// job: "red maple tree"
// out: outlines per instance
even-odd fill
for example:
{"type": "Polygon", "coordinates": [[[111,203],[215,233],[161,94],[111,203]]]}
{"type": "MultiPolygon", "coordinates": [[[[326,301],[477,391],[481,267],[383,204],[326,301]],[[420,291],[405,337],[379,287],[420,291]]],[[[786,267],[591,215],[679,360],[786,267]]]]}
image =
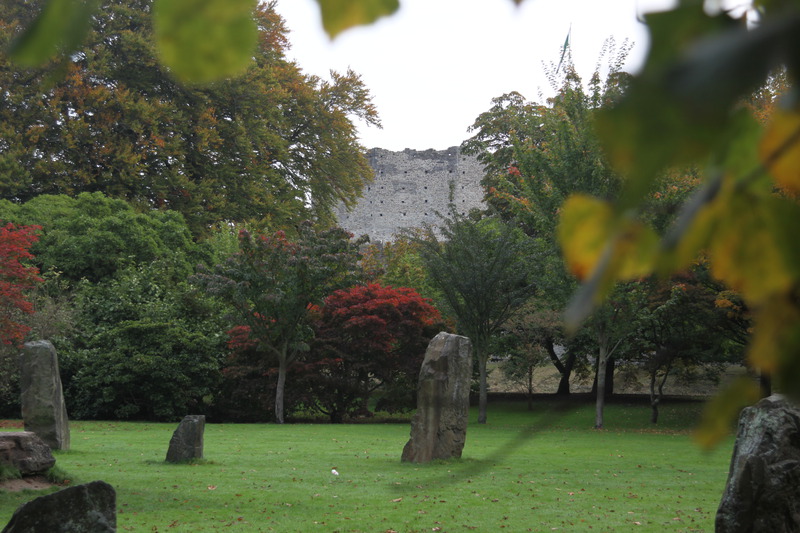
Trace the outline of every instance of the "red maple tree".
{"type": "Polygon", "coordinates": [[[315,334],[311,356],[306,363],[306,381],[314,399],[314,407],[329,415],[332,421],[340,422],[345,415],[358,412],[366,413],[366,404],[372,392],[380,387],[413,392],[427,344],[432,336],[437,332],[441,317],[438,311],[412,288],[383,286],[376,283],[333,292],[320,309],[314,324],[315,334]]]}
{"type": "Polygon", "coordinates": [[[16,345],[21,343],[31,328],[18,321],[20,313],[29,314],[34,313],[33,304],[26,298],[26,292],[42,280],[36,267],[24,264],[24,261],[34,258],[29,249],[38,239],[37,231],[42,229],[38,226],[18,226],[12,223],[8,223],[0,229],[0,341],[7,345],[16,345]]]}

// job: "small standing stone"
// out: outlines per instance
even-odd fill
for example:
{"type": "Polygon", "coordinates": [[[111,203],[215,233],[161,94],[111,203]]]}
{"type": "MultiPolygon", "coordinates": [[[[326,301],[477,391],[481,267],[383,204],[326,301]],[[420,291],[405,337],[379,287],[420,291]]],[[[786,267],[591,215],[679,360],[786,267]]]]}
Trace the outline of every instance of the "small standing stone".
{"type": "Polygon", "coordinates": [[[773,395],[742,411],[739,420],[737,436],[733,452],[727,484],[716,517],[716,533],[785,533],[800,532],[800,409],[780,395],[773,395]]]}
{"type": "Polygon", "coordinates": [[[25,430],[35,432],[52,449],[67,450],[70,446],[70,436],[69,425],[62,387],[56,350],[48,340],[25,343],[21,358],[21,371],[20,378],[22,414],[25,430]]]}
{"type": "Polygon", "coordinates": [[[181,422],[171,438],[166,458],[166,462],[177,463],[184,462],[193,459],[199,459],[203,458],[203,440],[205,420],[205,415],[187,415],[181,422]]]}
{"type": "Polygon", "coordinates": [[[418,385],[417,411],[412,419],[410,439],[403,449],[401,460],[405,462],[425,463],[437,459],[447,459],[461,456],[465,442],[468,417],[470,384],[472,365],[472,352],[470,339],[441,331],[428,345],[420,373],[418,385]]]}
{"type": "Polygon", "coordinates": [[[45,472],[54,465],[56,461],[52,454],[50,447],[38,436],[34,432],[0,432],[0,463],[7,465],[19,471],[22,476],[27,476],[41,474],[45,472]]]}
{"type": "Polygon", "coordinates": [[[104,533],[116,531],[116,495],[113,487],[102,481],[95,481],[90,483],[66,488],[54,493],[39,497],[20,506],[1,533],[36,533],[40,532],[57,533],[104,533]]]}

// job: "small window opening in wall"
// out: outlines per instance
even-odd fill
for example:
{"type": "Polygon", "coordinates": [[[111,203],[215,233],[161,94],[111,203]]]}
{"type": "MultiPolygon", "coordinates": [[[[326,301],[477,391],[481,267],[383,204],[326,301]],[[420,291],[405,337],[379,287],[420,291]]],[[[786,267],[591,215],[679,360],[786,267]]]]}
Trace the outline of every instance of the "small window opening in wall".
{"type": "Polygon", "coordinates": [[[378,215],[382,217],[384,215],[381,213],[378,215]]]}
{"type": "Polygon", "coordinates": [[[384,189],[384,186],[379,187],[382,189],[384,189]]]}
{"type": "Polygon", "coordinates": [[[402,200],[401,199],[401,203],[403,204],[406,202],[402,200]]]}
{"type": "Polygon", "coordinates": [[[383,204],[384,203],[382,199],[380,202],[380,204],[383,204]]]}
{"type": "Polygon", "coordinates": [[[427,186],[424,186],[424,189],[427,190],[427,186]]]}
{"type": "Polygon", "coordinates": [[[403,212],[402,215],[405,216],[406,216],[406,212],[403,212]]]}
{"type": "Polygon", "coordinates": [[[428,200],[426,199],[425,198],[424,203],[428,203],[428,200]]]}

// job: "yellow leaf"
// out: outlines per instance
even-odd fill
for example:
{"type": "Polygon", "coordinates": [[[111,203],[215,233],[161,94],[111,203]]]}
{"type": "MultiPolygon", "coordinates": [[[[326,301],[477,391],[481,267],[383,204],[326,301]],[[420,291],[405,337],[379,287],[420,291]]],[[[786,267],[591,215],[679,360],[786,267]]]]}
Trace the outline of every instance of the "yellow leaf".
{"type": "Polygon", "coordinates": [[[611,205],[604,201],[584,195],[571,195],[562,208],[558,232],[566,263],[573,274],[580,279],[585,279],[594,274],[603,257],[607,256],[607,272],[603,274],[615,281],[632,279],[647,275],[652,272],[659,245],[659,238],[653,230],[639,221],[617,215],[611,205]]]}
{"type": "Polygon", "coordinates": [[[793,111],[778,110],[773,114],[771,122],[767,126],[759,147],[759,153],[762,163],[768,168],[780,187],[793,193],[800,193],[800,113],[793,111]]]}
{"type": "Polygon", "coordinates": [[[577,278],[582,280],[588,278],[592,274],[609,242],[613,230],[615,217],[611,205],[606,202],[584,195],[575,194],[569,197],[562,207],[558,230],[558,235],[563,251],[566,264],[570,270],[577,278]]]}
{"type": "Polygon", "coordinates": [[[702,447],[708,449],[712,448],[728,435],[742,408],[758,401],[760,397],[760,388],[752,379],[745,377],[740,377],[725,387],[713,398],[706,405],[701,420],[693,435],[695,441],[702,447]]]}
{"type": "Polygon", "coordinates": [[[751,305],[761,303],[772,295],[788,292],[800,276],[800,258],[793,231],[800,223],[800,207],[783,199],[772,196],[757,196],[740,193],[717,200],[716,219],[716,232],[709,246],[713,274],[739,292],[751,305]]]}
{"type": "Polygon", "coordinates": [[[796,356],[793,354],[800,354],[800,336],[797,329],[800,325],[800,313],[794,304],[784,297],[779,297],[771,300],[764,305],[755,316],[755,324],[753,334],[748,353],[748,359],[754,367],[771,374],[776,372],[785,356],[796,356]]]}

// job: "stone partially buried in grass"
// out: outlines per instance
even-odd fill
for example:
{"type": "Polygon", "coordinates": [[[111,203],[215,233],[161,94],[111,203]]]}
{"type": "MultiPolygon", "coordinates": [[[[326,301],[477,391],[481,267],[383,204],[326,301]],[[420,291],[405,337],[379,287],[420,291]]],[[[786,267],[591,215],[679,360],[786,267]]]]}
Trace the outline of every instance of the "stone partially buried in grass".
{"type": "Polygon", "coordinates": [[[468,417],[470,384],[472,364],[472,350],[470,340],[466,337],[440,332],[428,345],[418,381],[418,391],[417,410],[411,422],[411,437],[403,449],[401,460],[405,462],[425,463],[438,459],[460,458],[465,442],[468,417]]]}
{"type": "Polygon", "coordinates": [[[0,464],[15,470],[22,476],[29,476],[43,473],[53,466],[56,461],[52,454],[50,447],[35,433],[26,431],[21,432],[0,432],[0,464]]]}
{"type": "Polygon", "coordinates": [[[60,533],[103,533],[116,531],[116,495],[113,487],[102,481],[95,481],[87,484],[66,488],[54,493],[40,497],[21,505],[1,533],[28,533],[37,532],[60,533]]]}
{"type": "Polygon", "coordinates": [[[171,438],[166,458],[166,462],[175,463],[186,462],[195,459],[202,459],[203,457],[205,415],[187,415],[181,422],[171,438]]]}

